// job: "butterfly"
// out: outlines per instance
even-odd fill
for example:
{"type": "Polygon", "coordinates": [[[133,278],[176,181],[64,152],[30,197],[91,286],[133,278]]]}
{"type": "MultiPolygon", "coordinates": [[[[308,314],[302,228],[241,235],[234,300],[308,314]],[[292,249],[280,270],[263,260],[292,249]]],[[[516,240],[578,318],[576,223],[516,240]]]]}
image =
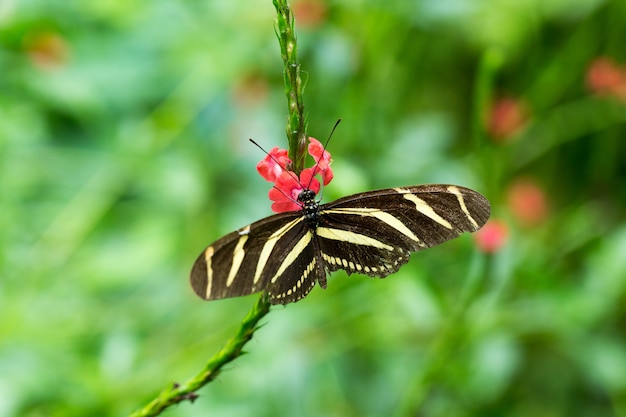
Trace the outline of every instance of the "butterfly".
{"type": "Polygon", "coordinates": [[[384,189],[355,194],[321,205],[316,199],[316,192],[305,186],[294,201],[302,209],[272,215],[225,235],[206,248],[195,261],[190,276],[191,285],[196,294],[203,299],[212,300],[245,295],[265,291],[271,304],[286,304],[300,300],[312,290],[316,282],[324,289],[327,285],[327,274],[337,270],[383,278],[395,272],[408,261],[411,253],[441,244],[466,232],[475,232],[485,224],[490,215],[490,205],[487,199],[478,192],[456,185],[433,184],[384,189]]]}

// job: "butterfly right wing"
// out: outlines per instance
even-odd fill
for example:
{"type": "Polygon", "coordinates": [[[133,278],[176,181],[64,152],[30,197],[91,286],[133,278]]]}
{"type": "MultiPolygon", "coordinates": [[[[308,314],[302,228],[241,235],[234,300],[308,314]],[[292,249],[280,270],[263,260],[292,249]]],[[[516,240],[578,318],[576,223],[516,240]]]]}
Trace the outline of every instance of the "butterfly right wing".
{"type": "Polygon", "coordinates": [[[342,269],[350,273],[356,272],[374,277],[384,277],[399,270],[409,259],[411,253],[441,244],[466,232],[474,232],[484,225],[490,214],[490,205],[486,198],[474,191],[460,186],[433,184],[370,191],[345,197],[320,207],[320,223],[316,231],[322,256],[331,272],[342,269]]]}
{"type": "Polygon", "coordinates": [[[274,215],[251,224],[220,238],[204,250],[196,260],[191,271],[190,282],[193,289],[198,296],[206,300],[213,300],[250,294],[267,289],[271,303],[286,303],[302,298],[311,289],[315,282],[317,270],[312,270],[309,266],[314,255],[312,244],[312,234],[306,224],[301,211],[274,215]]]}

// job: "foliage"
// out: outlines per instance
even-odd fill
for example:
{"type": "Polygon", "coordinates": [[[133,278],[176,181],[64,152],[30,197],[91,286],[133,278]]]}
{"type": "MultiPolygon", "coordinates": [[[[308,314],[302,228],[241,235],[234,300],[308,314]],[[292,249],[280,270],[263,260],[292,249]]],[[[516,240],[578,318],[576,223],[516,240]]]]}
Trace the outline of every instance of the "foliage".
{"type": "MultiPolygon", "coordinates": [[[[223,370],[215,382],[199,391],[199,398],[168,410],[165,415],[319,415],[334,416],[547,415],[613,416],[626,414],[625,300],[626,217],[625,67],[626,3],[620,0],[571,3],[557,0],[434,2],[385,1],[333,2],[302,0],[294,5],[309,135],[324,139],[340,116],[343,120],[330,143],[335,179],[323,192],[325,202],[364,189],[446,181],[474,188],[489,197],[502,244],[482,247],[468,236],[416,255],[403,270],[383,281],[335,273],[326,291],[317,288],[302,302],[273,310],[246,349],[251,352],[223,370]]],[[[204,303],[188,289],[187,272],[198,253],[215,238],[271,213],[266,184],[254,168],[263,155],[247,141],[250,136],[267,148],[285,147],[285,99],[280,52],[274,31],[273,3],[211,2],[47,2],[35,0],[0,4],[0,316],[0,416],[126,415],[148,401],[163,387],[194,375],[236,330],[258,296],[204,303]]]]}

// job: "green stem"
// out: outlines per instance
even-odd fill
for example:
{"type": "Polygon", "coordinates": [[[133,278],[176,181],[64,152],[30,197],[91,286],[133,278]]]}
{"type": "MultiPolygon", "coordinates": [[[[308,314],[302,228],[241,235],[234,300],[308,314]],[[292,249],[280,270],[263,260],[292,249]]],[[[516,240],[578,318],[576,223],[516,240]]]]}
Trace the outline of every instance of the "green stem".
{"type": "Polygon", "coordinates": [[[494,86],[497,74],[504,62],[503,52],[495,46],[484,51],[479,63],[474,81],[472,127],[472,150],[478,156],[474,169],[482,177],[486,187],[494,191],[500,190],[501,186],[498,179],[503,178],[502,174],[505,167],[502,163],[503,159],[496,156],[496,149],[488,144],[489,143],[486,131],[494,98],[494,86]]]}
{"type": "MultiPolygon", "coordinates": [[[[284,64],[284,80],[289,112],[287,127],[287,135],[289,143],[289,155],[292,161],[291,169],[298,173],[303,169],[306,155],[306,121],[302,96],[303,86],[300,74],[300,65],[296,59],[297,44],[295,32],[293,15],[286,1],[282,0],[272,0],[277,11],[276,26],[276,32],[281,50],[281,54],[284,64]]],[[[244,318],[237,334],[226,342],[225,346],[210,359],[199,373],[182,384],[173,384],[164,390],[153,400],[143,408],[131,414],[130,417],[141,417],[156,416],[169,407],[186,400],[193,401],[197,398],[196,391],[217,377],[223,366],[240,356],[243,352],[243,348],[259,327],[259,321],[269,312],[271,304],[263,293],[255,305],[244,318]]]]}
{"type": "Polygon", "coordinates": [[[153,400],[142,409],[133,413],[128,417],[141,417],[156,416],[169,407],[186,400],[193,401],[197,398],[196,391],[217,377],[223,366],[242,355],[244,346],[252,337],[255,331],[260,327],[258,323],[270,310],[270,304],[265,295],[261,295],[256,303],[243,320],[237,334],[226,342],[225,346],[212,357],[198,374],[181,384],[175,384],[165,389],[153,400]]]}
{"type": "Polygon", "coordinates": [[[497,72],[502,65],[504,58],[501,51],[496,48],[490,48],[484,52],[481,58],[474,83],[473,105],[472,132],[473,144],[475,149],[480,149],[485,143],[485,128],[488,122],[489,114],[492,104],[494,84],[494,80],[497,72]]]}
{"type": "Polygon", "coordinates": [[[294,25],[295,21],[292,13],[286,0],[272,0],[277,12],[275,31],[279,41],[284,68],[284,81],[288,107],[288,117],[286,131],[289,144],[289,156],[292,161],[292,170],[298,173],[304,168],[306,153],[307,128],[302,95],[304,89],[300,73],[300,65],[297,59],[297,42],[294,25]]]}

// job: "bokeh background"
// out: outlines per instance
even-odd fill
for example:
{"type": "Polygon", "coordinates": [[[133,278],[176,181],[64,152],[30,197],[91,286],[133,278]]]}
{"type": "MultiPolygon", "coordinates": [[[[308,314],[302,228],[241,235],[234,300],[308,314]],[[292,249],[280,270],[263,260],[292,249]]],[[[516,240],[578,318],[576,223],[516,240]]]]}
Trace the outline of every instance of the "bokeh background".
{"type": "MultiPolygon", "coordinates": [[[[317,288],[302,302],[273,309],[246,349],[249,353],[233,363],[191,403],[183,403],[165,412],[170,416],[626,416],[626,7],[624,0],[321,1],[294,1],[310,134],[324,140],[339,117],[344,118],[330,143],[335,179],[324,191],[324,201],[373,188],[440,182],[464,185],[480,191],[492,201],[492,220],[478,236],[466,236],[416,255],[400,272],[382,281],[335,272],[326,291],[317,288]]],[[[190,266],[203,248],[221,235],[270,214],[269,185],[254,170],[263,154],[246,140],[251,137],[267,148],[285,146],[286,107],[272,1],[81,1],[1,0],[0,9],[0,416],[120,416],[137,409],[169,384],[191,377],[236,329],[258,295],[206,303],[194,296],[187,282],[190,266]]]]}

